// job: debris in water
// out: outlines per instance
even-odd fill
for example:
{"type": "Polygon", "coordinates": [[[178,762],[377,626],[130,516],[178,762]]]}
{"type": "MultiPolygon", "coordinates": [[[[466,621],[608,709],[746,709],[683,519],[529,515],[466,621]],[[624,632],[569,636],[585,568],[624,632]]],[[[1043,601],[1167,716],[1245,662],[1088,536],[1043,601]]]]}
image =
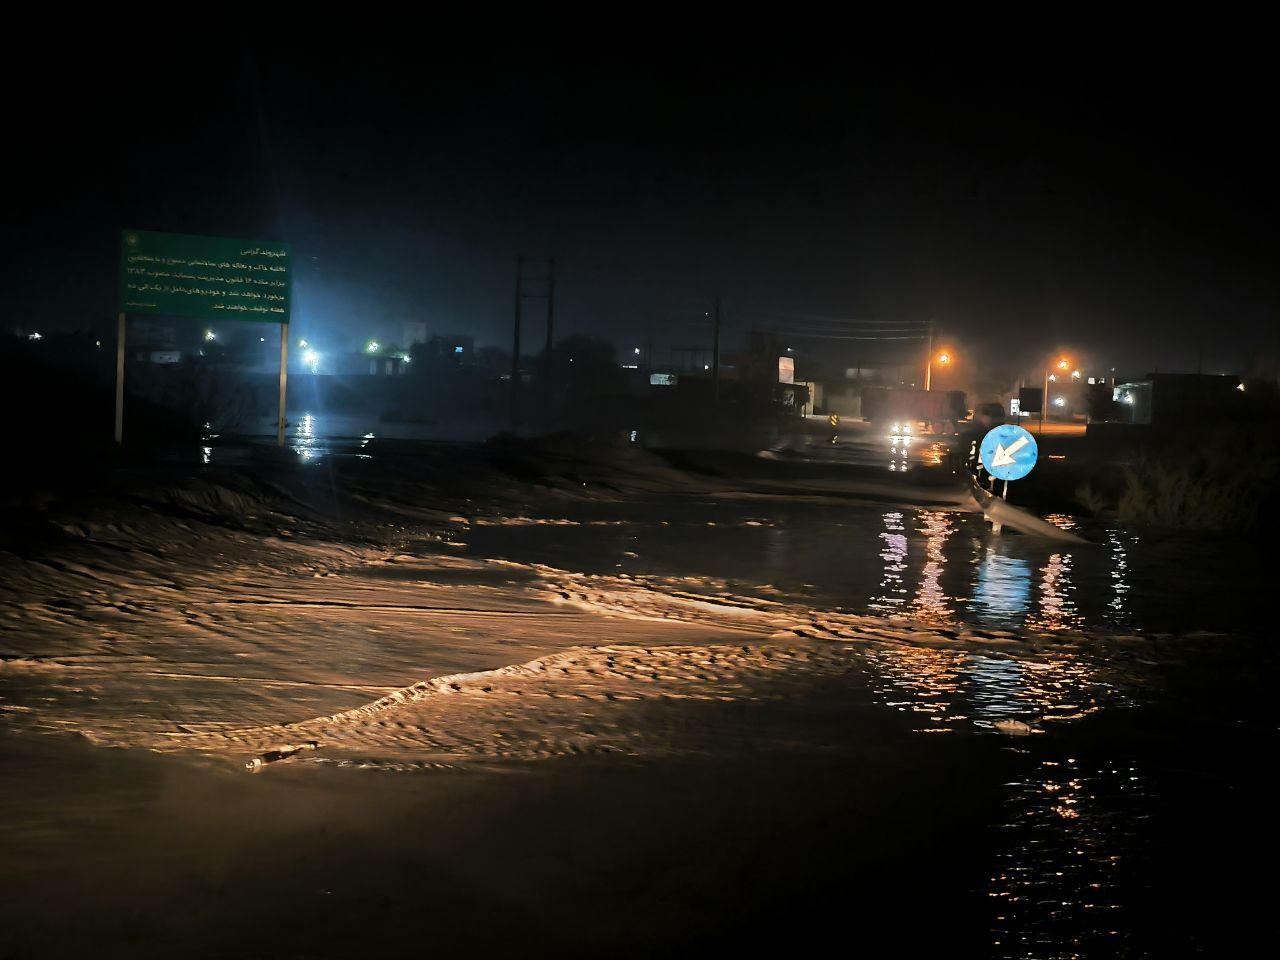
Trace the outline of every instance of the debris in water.
{"type": "Polygon", "coordinates": [[[247,761],[245,765],[247,770],[252,773],[258,772],[267,764],[288,758],[298,753],[317,749],[318,741],[310,740],[299,744],[291,745],[283,745],[272,750],[267,751],[247,761]]]}

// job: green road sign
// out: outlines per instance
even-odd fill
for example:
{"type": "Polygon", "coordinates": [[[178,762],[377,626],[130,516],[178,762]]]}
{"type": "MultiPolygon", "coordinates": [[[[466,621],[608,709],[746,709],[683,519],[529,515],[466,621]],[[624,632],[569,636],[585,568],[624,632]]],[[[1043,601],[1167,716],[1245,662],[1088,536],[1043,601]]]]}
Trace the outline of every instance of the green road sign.
{"type": "Polygon", "coordinates": [[[230,319],[283,323],[290,322],[292,265],[289,248],[286,244],[131,230],[122,233],[120,292],[120,312],[125,313],[191,317],[215,321],[230,319]]]}

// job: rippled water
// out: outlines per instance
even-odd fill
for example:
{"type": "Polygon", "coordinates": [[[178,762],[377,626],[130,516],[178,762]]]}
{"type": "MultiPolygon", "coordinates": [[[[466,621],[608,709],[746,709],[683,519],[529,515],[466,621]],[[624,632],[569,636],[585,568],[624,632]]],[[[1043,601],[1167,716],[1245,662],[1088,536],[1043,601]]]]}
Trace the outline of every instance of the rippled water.
{"type": "Polygon", "coordinates": [[[1228,541],[1216,544],[1173,538],[1155,539],[1112,525],[1086,525],[1068,516],[1050,518],[1066,527],[1078,527],[1091,543],[1073,548],[1008,533],[995,536],[981,516],[932,510],[833,504],[771,505],[754,517],[750,505],[731,500],[576,507],[552,517],[498,518],[474,528],[467,538],[471,554],[547,563],[588,572],[651,575],[696,571],[706,578],[766,597],[778,593],[819,606],[877,613],[935,624],[966,623],[982,627],[1052,633],[1079,631],[1184,633],[1195,630],[1254,633],[1266,619],[1267,598],[1239,588],[1256,578],[1260,558],[1228,541]]]}
{"type": "MultiPolygon", "coordinates": [[[[982,518],[959,512],[825,501],[789,502],[677,497],[647,502],[580,504],[478,516],[448,546],[478,561],[501,558],[529,565],[488,578],[468,568],[459,579],[520,587],[548,579],[567,599],[619,617],[679,617],[708,597],[710,627],[745,617],[788,636],[736,649],[666,642],[609,649],[594,634],[572,650],[499,671],[424,685],[420,696],[368,717],[365,705],[302,730],[305,736],[370,752],[402,751],[405,769],[424,769],[422,749],[495,761],[532,762],[609,749],[653,759],[695,747],[711,757],[774,739],[797,769],[813,754],[839,754],[841,727],[859,710],[872,710],[906,731],[885,749],[926,742],[961,755],[1008,758],[990,836],[972,838],[975,862],[990,868],[976,890],[987,908],[976,920],[987,933],[988,955],[1000,957],[1162,956],[1152,905],[1197,882],[1208,842],[1198,837],[1258,801],[1255,767],[1275,754],[1263,648],[1240,640],[1264,635],[1270,598],[1256,587],[1262,561],[1234,543],[1161,538],[1065,516],[1050,518],[1092,542],[1071,548],[1010,534],[995,536],[982,518]],[[867,614],[895,628],[875,636],[856,617],[867,614]],[[1171,836],[1178,856],[1156,864],[1171,836]],[[780,739],[778,716],[797,714],[780,739]],[[966,642],[966,629],[983,631],[980,642],[966,642]],[[1222,635],[1188,640],[1198,630],[1222,635]],[[689,702],[709,705],[691,715],[689,702]]],[[[372,437],[326,440],[310,417],[291,425],[290,448],[305,462],[360,455],[372,437]]],[[[385,658],[390,644],[343,606],[322,629],[344,652],[368,648],[385,658]]],[[[364,576],[392,574],[404,590],[424,572],[399,564],[366,569],[364,576]]],[[[280,743],[274,727],[240,735],[255,751],[280,743]]],[[[68,690],[91,697],[89,673],[67,673],[68,690]]],[[[264,618],[256,608],[227,628],[234,638],[264,618]]],[[[479,628],[465,620],[452,627],[463,645],[479,628]]],[[[1255,807],[1256,833],[1275,845],[1255,807]]],[[[926,797],[936,814],[951,798],[926,797]]],[[[1182,951],[1191,941],[1180,933],[1168,939],[1182,951]]],[[[289,612],[294,628],[314,615],[289,612]]],[[[418,653],[405,641],[403,656],[414,664],[418,653]]]]}
{"type": "MultiPolygon", "coordinates": [[[[1160,815],[1190,831],[1184,804],[1203,787],[1204,763],[1192,755],[1173,777],[1161,765],[1164,754],[1177,753],[1198,724],[1193,718],[1224,695],[1222,685],[1201,685],[1195,664],[1208,648],[1231,664],[1256,655],[1255,639],[1266,632],[1268,597],[1254,589],[1260,558],[1234,543],[1152,538],[1114,525],[1088,525],[1066,515],[1050,519],[1089,537],[1091,544],[1069,548],[1008,534],[995,537],[981,517],[935,510],[818,504],[791,506],[752,518],[741,503],[665,504],[661,525],[642,523],[625,508],[592,508],[543,523],[536,517],[476,525],[468,538],[475,554],[576,562],[578,568],[639,579],[697,569],[705,579],[690,589],[805,602],[945,629],[968,626],[1064,641],[1006,648],[884,644],[865,648],[866,680],[876,701],[904,715],[919,734],[991,734],[1022,758],[1018,775],[1002,786],[1001,816],[992,837],[990,878],[987,887],[990,956],[1016,958],[1159,956],[1162,934],[1151,918],[1162,897],[1151,863],[1161,841],[1151,822],[1160,815]],[[1079,741],[1079,725],[1129,711],[1160,712],[1182,702],[1167,724],[1140,740],[1079,741]],[[1200,630],[1219,636],[1190,639],[1200,630]],[[1141,632],[1147,640],[1120,639],[1141,632]]],[[[1216,788],[1255,797],[1254,777],[1246,763],[1214,774],[1227,779],[1216,788]]],[[[1252,708],[1229,736],[1275,737],[1252,708]]],[[[1192,914],[1170,928],[1168,942],[1186,949],[1186,928],[1206,925],[1192,914]]],[[[1255,704],[1262,692],[1252,677],[1225,688],[1255,704]]],[[[1175,887],[1193,882],[1194,873],[1173,871],[1175,887]]]]}
{"type": "Polygon", "coordinates": [[[1143,824],[1150,817],[1147,781],[1137,761],[1089,761],[1070,756],[1039,761],[1024,777],[1007,784],[1000,829],[1001,839],[988,893],[993,902],[992,931],[993,956],[1005,958],[1073,958],[1089,956],[1132,956],[1137,950],[1125,906],[1137,893],[1134,859],[1141,855],[1143,824]]]}

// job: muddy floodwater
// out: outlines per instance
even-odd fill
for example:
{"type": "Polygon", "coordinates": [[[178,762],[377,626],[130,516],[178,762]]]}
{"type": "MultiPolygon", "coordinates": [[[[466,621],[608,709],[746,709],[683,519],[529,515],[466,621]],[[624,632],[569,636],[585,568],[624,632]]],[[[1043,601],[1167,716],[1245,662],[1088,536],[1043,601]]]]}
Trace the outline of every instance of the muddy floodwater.
{"type": "Polygon", "coordinates": [[[1269,690],[1275,662],[1259,551],[1227,540],[1177,539],[1059,516],[1092,542],[1072,548],[992,533],[979,514],[896,505],[671,491],[658,495],[444,507],[429,528],[400,504],[395,543],[340,543],[277,505],[245,507],[245,525],[270,512],[269,533],[192,520],[193,500],[180,513],[191,554],[136,549],[156,532],[78,527],[78,561],[11,560],[0,692],[0,956],[353,956],[389,947],[448,955],[704,955],[737,949],[878,956],[1146,957],[1239,955],[1264,928],[1271,886],[1255,879],[1277,854],[1270,769],[1278,739],[1269,690]]]}

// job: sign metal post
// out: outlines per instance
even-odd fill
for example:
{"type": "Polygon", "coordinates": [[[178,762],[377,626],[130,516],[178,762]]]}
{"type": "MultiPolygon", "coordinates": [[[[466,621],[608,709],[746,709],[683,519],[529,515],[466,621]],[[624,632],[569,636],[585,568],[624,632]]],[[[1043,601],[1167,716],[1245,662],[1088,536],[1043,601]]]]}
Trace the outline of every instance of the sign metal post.
{"type": "MultiPolygon", "coordinates": [[[[995,480],[1003,480],[1001,498],[1007,501],[1009,482],[1023,478],[1031,472],[1038,459],[1038,448],[1035,438],[1025,429],[1016,425],[1004,424],[995,427],[986,434],[980,444],[979,451],[982,464],[991,478],[991,487],[994,494],[995,480]]],[[[1003,526],[998,522],[993,522],[993,532],[1000,533],[1003,526]]]]}
{"type": "Polygon", "coordinates": [[[121,244],[114,439],[117,444],[122,444],[126,321],[128,314],[184,317],[219,322],[227,320],[273,322],[281,326],[277,446],[283,446],[286,411],[288,336],[292,297],[292,269],[290,248],[285,244],[218,237],[124,230],[121,244]]]}

